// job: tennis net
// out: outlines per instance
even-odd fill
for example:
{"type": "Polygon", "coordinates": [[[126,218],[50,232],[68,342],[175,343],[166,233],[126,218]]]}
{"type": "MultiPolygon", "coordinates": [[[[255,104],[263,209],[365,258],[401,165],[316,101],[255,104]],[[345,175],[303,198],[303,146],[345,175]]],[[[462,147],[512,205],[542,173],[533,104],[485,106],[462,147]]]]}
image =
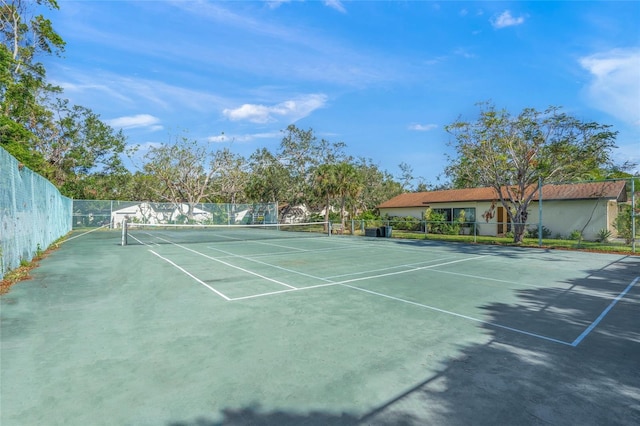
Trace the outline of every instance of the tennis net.
{"type": "Polygon", "coordinates": [[[323,222],[313,222],[309,223],[279,224],[239,225],[155,224],[124,223],[122,233],[122,245],[140,245],[206,243],[236,242],[245,241],[273,239],[319,237],[328,236],[327,223],[323,222]]]}

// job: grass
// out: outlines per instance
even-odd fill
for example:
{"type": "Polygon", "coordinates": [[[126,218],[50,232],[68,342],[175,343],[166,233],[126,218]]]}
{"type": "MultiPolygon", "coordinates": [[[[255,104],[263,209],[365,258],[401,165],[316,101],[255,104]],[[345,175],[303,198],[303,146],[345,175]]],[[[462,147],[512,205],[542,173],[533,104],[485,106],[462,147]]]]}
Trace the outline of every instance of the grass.
{"type": "MultiPolygon", "coordinates": [[[[637,251],[633,254],[631,245],[627,244],[612,242],[605,243],[601,242],[571,240],[557,239],[543,239],[540,247],[538,238],[525,238],[521,244],[514,243],[512,237],[476,236],[474,241],[474,235],[459,235],[427,234],[416,232],[403,231],[394,229],[392,232],[392,238],[405,239],[444,241],[479,244],[510,246],[538,248],[568,250],[589,251],[607,253],[616,253],[640,255],[637,251]]],[[[362,234],[357,231],[356,234],[362,234]]]]}
{"type": "Polygon", "coordinates": [[[632,254],[632,246],[629,244],[610,242],[606,243],[602,242],[585,241],[557,239],[543,239],[541,247],[538,238],[524,238],[523,242],[518,244],[513,242],[513,238],[507,237],[479,236],[474,237],[463,235],[450,235],[430,234],[426,235],[419,233],[394,232],[392,237],[399,238],[422,239],[495,245],[556,249],[591,251],[609,253],[617,253],[632,254]]]}

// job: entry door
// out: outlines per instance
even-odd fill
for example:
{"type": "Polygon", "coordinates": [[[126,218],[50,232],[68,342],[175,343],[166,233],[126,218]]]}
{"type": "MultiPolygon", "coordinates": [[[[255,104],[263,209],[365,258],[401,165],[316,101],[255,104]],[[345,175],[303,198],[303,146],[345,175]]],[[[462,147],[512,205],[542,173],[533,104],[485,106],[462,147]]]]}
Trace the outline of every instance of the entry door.
{"type": "Polygon", "coordinates": [[[509,229],[508,222],[509,220],[508,215],[504,207],[500,206],[497,209],[497,235],[504,235],[509,229]]]}

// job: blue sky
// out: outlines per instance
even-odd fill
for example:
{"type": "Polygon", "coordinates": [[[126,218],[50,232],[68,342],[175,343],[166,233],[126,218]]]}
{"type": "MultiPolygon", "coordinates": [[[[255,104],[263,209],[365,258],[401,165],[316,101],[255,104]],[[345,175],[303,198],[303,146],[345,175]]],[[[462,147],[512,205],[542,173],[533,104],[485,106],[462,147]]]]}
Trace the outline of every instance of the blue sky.
{"type": "Polygon", "coordinates": [[[435,185],[445,166],[450,137],[443,128],[458,118],[473,120],[478,114],[477,102],[489,101],[516,114],[528,106],[542,110],[553,104],[584,120],[613,125],[619,133],[614,160],[640,160],[640,2],[521,2],[333,1],[212,2],[190,1],[59,1],[59,10],[47,14],[67,44],[64,57],[44,60],[51,81],[63,87],[71,102],[90,108],[115,129],[122,128],[130,144],[141,145],[140,155],[153,144],[167,143],[183,134],[215,149],[225,147],[246,157],[262,146],[276,152],[284,129],[291,123],[303,129],[312,128],[318,137],[347,144],[349,154],[369,159],[397,177],[402,161],[412,167],[415,176],[435,185]]]}

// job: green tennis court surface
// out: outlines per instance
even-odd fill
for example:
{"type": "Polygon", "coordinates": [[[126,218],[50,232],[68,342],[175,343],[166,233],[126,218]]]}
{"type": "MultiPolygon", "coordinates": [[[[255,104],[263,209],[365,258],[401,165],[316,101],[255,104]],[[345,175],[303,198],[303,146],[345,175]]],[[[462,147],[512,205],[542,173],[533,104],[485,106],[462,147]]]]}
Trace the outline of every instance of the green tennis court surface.
{"type": "Polygon", "coordinates": [[[140,230],[137,243],[120,247],[121,235],[114,231],[96,231],[67,241],[33,272],[34,279],[18,284],[1,299],[1,349],[0,425],[351,425],[640,424],[640,257],[384,239],[318,235],[311,238],[273,238],[244,241],[232,239],[186,244],[140,230]]]}

